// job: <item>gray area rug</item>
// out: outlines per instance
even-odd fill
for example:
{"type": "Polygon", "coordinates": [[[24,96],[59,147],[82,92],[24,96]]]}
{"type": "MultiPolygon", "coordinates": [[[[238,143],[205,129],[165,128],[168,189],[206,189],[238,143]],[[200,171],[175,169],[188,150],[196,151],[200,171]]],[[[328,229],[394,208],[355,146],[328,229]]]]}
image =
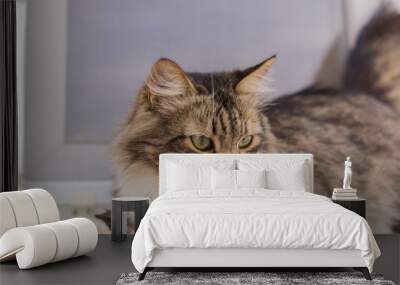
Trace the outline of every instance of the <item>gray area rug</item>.
{"type": "Polygon", "coordinates": [[[144,280],[138,282],[138,273],[132,273],[122,274],[116,284],[118,285],[149,284],[156,284],[160,285],[167,284],[175,285],[192,284],[211,284],[215,285],[248,284],[289,285],[296,284],[326,284],[330,285],[359,284],[396,285],[392,281],[384,280],[382,276],[378,275],[372,275],[373,281],[366,280],[360,272],[320,272],[316,273],[310,272],[148,272],[144,280]]]}

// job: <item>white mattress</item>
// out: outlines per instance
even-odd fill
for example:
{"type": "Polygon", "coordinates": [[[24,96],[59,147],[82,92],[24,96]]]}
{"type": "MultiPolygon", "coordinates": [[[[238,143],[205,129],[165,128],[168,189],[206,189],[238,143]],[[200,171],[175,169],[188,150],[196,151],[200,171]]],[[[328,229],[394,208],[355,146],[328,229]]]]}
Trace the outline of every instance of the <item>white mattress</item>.
{"type": "Polygon", "coordinates": [[[339,206],[325,197],[305,192],[278,191],[255,189],[249,189],[232,192],[226,191],[221,193],[218,197],[194,190],[166,193],[154,201],[142,221],[134,238],[132,246],[132,262],[138,271],[142,272],[152,259],[156,249],[180,248],[243,248],[266,249],[334,249],[359,250],[366,265],[371,272],[374,260],[381,254],[366,220],[358,215],[339,206]]]}

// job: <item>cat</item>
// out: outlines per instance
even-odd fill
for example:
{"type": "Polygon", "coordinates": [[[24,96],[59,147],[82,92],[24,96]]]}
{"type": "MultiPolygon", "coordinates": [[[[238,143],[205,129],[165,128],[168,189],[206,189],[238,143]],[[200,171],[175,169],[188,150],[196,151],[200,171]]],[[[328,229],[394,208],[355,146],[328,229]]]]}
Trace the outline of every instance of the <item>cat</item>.
{"type": "Polygon", "coordinates": [[[116,176],[115,195],[144,195],[153,199],[158,196],[158,156],[162,153],[313,153],[315,164],[315,193],[330,196],[333,188],[341,185],[344,158],[349,155],[353,161],[353,187],[357,188],[359,196],[367,198],[367,218],[375,232],[400,232],[400,85],[399,81],[400,55],[397,47],[400,46],[400,15],[391,13],[383,13],[372,20],[363,30],[354,49],[350,55],[343,88],[334,90],[310,88],[272,100],[268,82],[269,71],[277,59],[274,55],[257,65],[244,70],[212,73],[187,73],[173,60],[162,58],[154,64],[150,73],[113,142],[112,153],[116,176]],[[361,74],[369,74],[365,79],[361,74]]]}

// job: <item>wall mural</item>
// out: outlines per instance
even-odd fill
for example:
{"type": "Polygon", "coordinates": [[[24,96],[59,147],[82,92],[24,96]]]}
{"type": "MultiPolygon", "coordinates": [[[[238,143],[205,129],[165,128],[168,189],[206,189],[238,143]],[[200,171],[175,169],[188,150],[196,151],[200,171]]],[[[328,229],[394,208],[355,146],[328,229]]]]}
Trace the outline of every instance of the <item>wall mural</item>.
{"type": "Polygon", "coordinates": [[[157,196],[157,186],[158,157],[160,153],[170,152],[187,153],[313,153],[315,158],[315,193],[331,196],[333,187],[341,187],[339,178],[343,177],[343,161],[347,155],[352,157],[354,173],[353,184],[358,190],[360,195],[368,200],[368,219],[372,226],[388,232],[393,231],[400,232],[400,147],[400,58],[397,50],[400,43],[400,17],[389,13],[377,17],[366,27],[350,57],[345,77],[346,84],[342,90],[321,90],[311,88],[273,100],[269,100],[270,89],[268,83],[269,70],[277,59],[273,56],[255,66],[242,70],[214,73],[186,73],[174,60],[160,59],[154,65],[113,144],[113,158],[117,173],[115,195],[133,194],[139,181],[146,179],[139,185],[147,185],[148,192],[153,198],[157,196]]]}
{"type": "MultiPolygon", "coordinates": [[[[381,12],[364,28],[353,51],[349,54],[342,86],[337,88],[319,88],[314,85],[315,70],[323,69],[337,73],[337,60],[327,61],[323,59],[332,44],[332,29],[339,33],[343,27],[332,26],[327,19],[341,9],[340,2],[312,2],[313,9],[303,9],[307,0],[294,3],[261,1],[256,5],[230,5],[222,0],[215,7],[199,4],[195,7],[181,3],[183,21],[188,23],[184,30],[172,4],[163,4],[163,13],[158,15],[152,6],[134,1],[117,1],[118,5],[102,0],[96,2],[96,12],[87,1],[69,0],[69,22],[66,139],[73,143],[112,143],[112,161],[114,168],[113,196],[135,195],[156,198],[158,194],[158,156],[162,153],[314,153],[315,193],[330,196],[333,188],[342,186],[344,160],[350,155],[353,165],[352,186],[358,190],[358,195],[367,199],[367,219],[375,232],[400,232],[400,53],[400,16],[387,10],[381,12]],[[217,19],[213,12],[228,13],[219,17],[238,19],[226,25],[214,25],[210,19],[217,19]],[[229,71],[230,66],[239,66],[246,62],[253,62],[262,54],[265,59],[254,66],[229,71]],[[314,33],[294,33],[292,27],[301,26],[304,31],[312,29],[314,33]],[[93,41],[98,43],[95,50],[87,49],[93,41]],[[118,129],[118,123],[126,112],[126,118],[118,129]],[[120,34],[133,34],[142,36],[130,38],[120,34]],[[171,58],[154,59],[155,51],[159,57],[166,56],[171,58]],[[281,15],[293,15],[282,22],[281,15]],[[224,72],[203,72],[208,70],[229,70],[224,72]],[[271,77],[275,80],[275,88],[271,88],[271,77]],[[119,21],[103,21],[110,17],[119,21]],[[294,4],[300,7],[288,11],[294,4]],[[191,31],[203,35],[194,37],[191,31]],[[233,7],[228,12],[222,7],[233,7]],[[252,15],[252,23],[246,15],[252,15]],[[312,87],[300,89],[306,84],[312,87]],[[139,57],[133,51],[141,52],[139,57]],[[91,90],[84,84],[91,84],[91,90]],[[205,33],[213,29],[215,33],[205,33]]],[[[97,222],[98,227],[103,228],[110,223],[110,209],[101,209],[97,222]]]]}

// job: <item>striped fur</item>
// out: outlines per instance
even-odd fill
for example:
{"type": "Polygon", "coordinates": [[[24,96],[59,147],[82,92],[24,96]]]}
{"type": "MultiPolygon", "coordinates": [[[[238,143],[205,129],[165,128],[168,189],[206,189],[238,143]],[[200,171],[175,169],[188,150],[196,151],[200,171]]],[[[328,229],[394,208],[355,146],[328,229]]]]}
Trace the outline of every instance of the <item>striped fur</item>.
{"type": "Polygon", "coordinates": [[[371,21],[362,31],[353,50],[350,55],[345,75],[345,85],[348,90],[373,94],[375,98],[387,104],[398,112],[400,112],[400,17],[398,13],[388,7],[384,7],[371,21]]]}
{"type": "Polygon", "coordinates": [[[343,173],[343,162],[346,156],[351,156],[354,163],[353,187],[359,188],[359,195],[367,198],[367,213],[368,219],[375,232],[400,232],[400,108],[399,81],[400,59],[399,51],[400,19],[399,14],[383,13],[376,18],[363,30],[357,45],[350,55],[348,68],[345,78],[345,87],[341,90],[320,90],[310,89],[276,99],[268,104],[268,94],[265,87],[266,72],[264,63],[242,71],[214,73],[186,73],[176,64],[171,61],[164,59],[155,64],[149,78],[145,83],[113,143],[113,157],[117,178],[115,195],[145,195],[155,199],[157,195],[158,157],[160,153],[173,152],[183,153],[200,152],[191,142],[190,136],[201,134],[212,139],[214,147],[205,152],[231,153],[276,152],[284,153],[307,152],[315,154],[315,192],[329,196],[333,187],[340,186],[343,173]],[[249,134],[254,136],[252,143],[245,149],[238,149],[239,138],[249,134]],[[246,78],[252,80],[263,80],[243,82],[246,78]]]}
{"type": "MultiPolygon", "coordinates": [[[[227,153],[236,153],[273,152],[273,145],[274,137],[269,128],[268,120],[261,111],[263,105],[258,94],[240,94],[236,92],[235,87],[239,81],[249,74],[252,70],[246,72],[238,71],[208,74],[192,73],[186,74],[172,61],[164,59],[156,63],[150,76],[151,83],[146,82],[139,94],[136,103],[131,110],[113,144],[113,156],[119,183],[117,187],[120,193],[131,192],[121,190],[126,184],[130,190],[133,179],[137,185],[143,177],[157,175],[159,153],[167,152],[190,153],[202,153],[191,142],[190,136],[202,134],[213,140],[214,147],[204,152],[227,153]],[[160,76],[160,64],[167,65],[166,69],[177,74],[169,78],[178,78],[177,82],[170,84],[164,84],[165,77],[155,79],[154,76],[160,76]],[[253,139],[248,148],[238,149],[238,142],[244,135],[252,135],[253,139]],[[173,91],[171,86],[180,86],[173,91]],[[171,70],[171,65],[175,65],[175,69],[171,70]],[[137,180],[132,178],[138,174],[137,180]],[[153,74],[156,69],[158,74],[153,74]]],[[[157,196],[157,189],[147,190],[141,194],[149,195],[153,198],[157,196]]]]}

